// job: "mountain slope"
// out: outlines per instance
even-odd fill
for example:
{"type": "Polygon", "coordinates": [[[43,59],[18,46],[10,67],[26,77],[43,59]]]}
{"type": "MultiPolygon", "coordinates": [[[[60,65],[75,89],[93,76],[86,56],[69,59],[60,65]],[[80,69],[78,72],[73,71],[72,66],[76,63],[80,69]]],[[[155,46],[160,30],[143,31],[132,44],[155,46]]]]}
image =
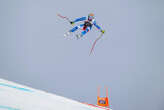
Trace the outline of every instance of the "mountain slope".
{"type": "Polygon", "coordinates": [[[6,80],[0,79],[0,110],[103,110],[103,109],[90,106],[83,104],[79,102],[75,101],[59,96],[42,91],[34,89],[24,86],[11,82],[6,80]]]}

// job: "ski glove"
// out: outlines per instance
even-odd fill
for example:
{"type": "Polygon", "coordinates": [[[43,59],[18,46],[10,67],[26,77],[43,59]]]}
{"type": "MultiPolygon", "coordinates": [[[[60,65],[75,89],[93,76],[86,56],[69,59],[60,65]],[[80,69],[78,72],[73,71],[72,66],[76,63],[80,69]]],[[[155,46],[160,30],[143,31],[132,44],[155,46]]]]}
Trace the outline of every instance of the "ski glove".
{"type": "Polygon", "coordinates": [[[105,30],[101,30],[101,31],[104,35],[105,31],[105,30]]]}
{"type": "Polygon", "coordinates": [[[76,22],[71,21],[70,20],[70,24],[72,25],[76,22]]]}

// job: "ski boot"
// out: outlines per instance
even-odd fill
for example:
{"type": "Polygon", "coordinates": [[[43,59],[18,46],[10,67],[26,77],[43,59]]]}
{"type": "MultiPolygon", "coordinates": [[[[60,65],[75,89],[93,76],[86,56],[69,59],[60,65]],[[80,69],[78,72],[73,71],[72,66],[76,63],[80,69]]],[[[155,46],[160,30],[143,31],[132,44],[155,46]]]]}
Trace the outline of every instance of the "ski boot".
{"type": "Polygon", "coordinates": [[[80,34],[78,34],[76,35],[77,39],[79,39],[83,36],[80,34]]]}
{"type": "Polygon", "coordinates": [[[64,34],[65,38],[66,37],[70,35],[72,33],[70,31],[64,34]]]}

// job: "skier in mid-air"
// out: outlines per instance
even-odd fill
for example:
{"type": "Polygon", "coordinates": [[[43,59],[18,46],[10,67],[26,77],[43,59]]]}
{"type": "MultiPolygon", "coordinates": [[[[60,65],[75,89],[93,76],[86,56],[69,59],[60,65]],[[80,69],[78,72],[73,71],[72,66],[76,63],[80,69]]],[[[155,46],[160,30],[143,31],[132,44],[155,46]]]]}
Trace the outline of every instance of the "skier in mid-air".
{"type": "Polygon", "coordinates": [[[83,30],[82,31],[81,33],[76,35],[77,39],[81,38],[82,37],[88,32],[91,30],[93,25],[101,32],[101,34],[94,42],[91,49],[90,54],[93,52],[95,46],[97,41],[102,37],[105,32],[105,30],[102,30],[100,26],[97,24],[93,13],[89,13],[87,17],[84,17],[78,18],[73,21],[72,21],[68,18],[65,16],[63,16],[59,14],[57,14],[59,17],[64,19],[70,22],[71,25],[72,23],[72,25],[76,23],[76,22],[83,21],[84,21],[84,23],[79,25],[80,26],[76,26],[70,30],[66,33],[65,32],[64,36],[68,36],[72,33],[78,30],[79,29],[83,30]]]}
{"type": "Polygon", "coordinates": [[[63,35],[66,36],[67,36],[76,31],[79,29],[80,29],[84,30],[80,33],[82,34],[77,34],[76,36],[79,40],[79,38],[84,36],[85,34],[91,30],[93,25],[99,30],[100,30],[100,32],[104,33],[105,31],[101,29],[101,27],[97,24],[93,13],[91,13],[87,16],[89,17],[84,17],[78,18],[73,21],[69,21],[71,25],[72,24],[73,25],[75,23],[80,21],[84,21],[84,23],[78,26],[76,26],[65,34],[63,35]]]}

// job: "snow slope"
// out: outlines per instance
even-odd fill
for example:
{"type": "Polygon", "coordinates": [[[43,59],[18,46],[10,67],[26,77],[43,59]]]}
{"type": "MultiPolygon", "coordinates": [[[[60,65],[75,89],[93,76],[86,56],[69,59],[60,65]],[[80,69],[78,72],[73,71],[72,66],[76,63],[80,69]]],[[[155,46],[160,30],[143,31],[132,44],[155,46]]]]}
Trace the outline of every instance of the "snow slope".
{"type": "Polygon", "coordinates": [[[0,79],[0,110],[105,110],[103,109],[94,107],[86,105],[79,102],[75,101],[59,96],[42,91],[34,89],[24,86],[11,82],[6,80],[0,79]]]}

